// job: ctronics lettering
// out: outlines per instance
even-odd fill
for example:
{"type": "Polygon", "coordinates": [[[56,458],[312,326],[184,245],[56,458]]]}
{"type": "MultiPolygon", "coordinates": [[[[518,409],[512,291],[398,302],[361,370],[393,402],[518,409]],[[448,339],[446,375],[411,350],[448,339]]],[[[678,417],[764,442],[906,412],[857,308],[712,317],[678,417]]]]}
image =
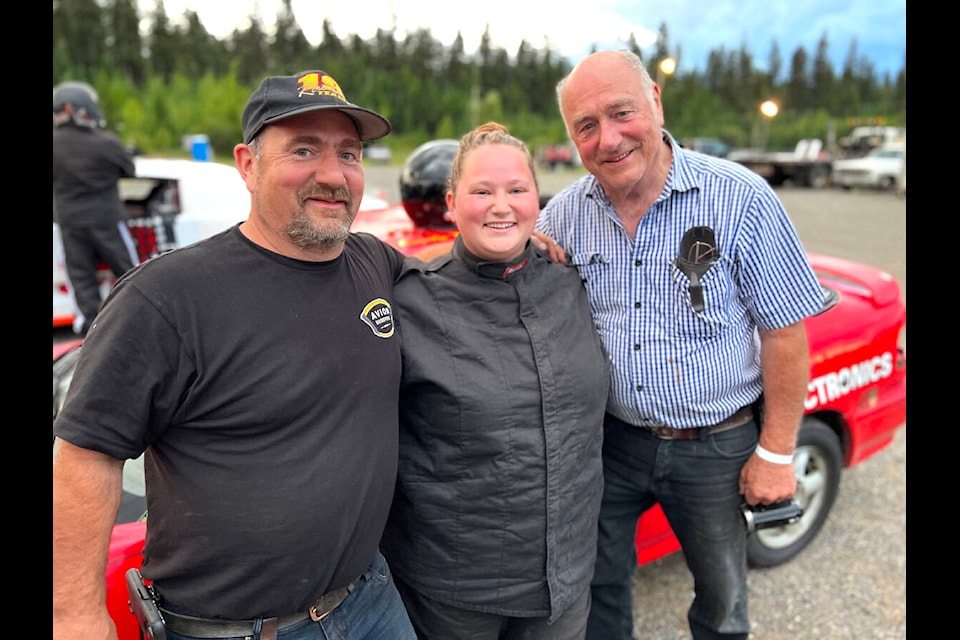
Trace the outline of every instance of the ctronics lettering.
{"type": "Polygon", "coordinates": [[[828,373],[811,380],[808,385],[808,395],[805,400],[804,407],[806,411],[810,411],[821,405],[828,403],[846,395],[855,390],[865,387],[891,375],[893,371],[894,353],[886,352],[849,367],[844,367],[837,371],[828,373]]]}

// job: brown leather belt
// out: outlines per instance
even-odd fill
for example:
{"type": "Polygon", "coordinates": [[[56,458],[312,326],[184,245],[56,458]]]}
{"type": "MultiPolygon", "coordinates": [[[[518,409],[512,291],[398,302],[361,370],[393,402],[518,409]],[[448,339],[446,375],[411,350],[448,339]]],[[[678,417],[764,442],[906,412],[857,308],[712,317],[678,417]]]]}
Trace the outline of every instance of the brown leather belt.
{"type": "Polygon", "coordinates": [[[661,439],[670,440],[696,440],[741,426],[752,420],[754,416],[752,406],[748,405],[743,407],[722,422],[712,426],[688,428],[677,428],[665,426],[646,426],[640,428],[661,439]]]}
{"type": "MultiPolygon", "coordinates": [[[[228,620],[200,618],[173,612],[159,607],[166,627],[179,634],[201,638],[219,638],[243,636],[254,636],[256,620],[228,620]]],[[[261,640],[276,640],[278,631],[310,618],[317,622],[322,619],[344,601],[350,592],[349,585],[322,595],[308,611],[280,617],[263,618],[260,634],[261,640]]]]}

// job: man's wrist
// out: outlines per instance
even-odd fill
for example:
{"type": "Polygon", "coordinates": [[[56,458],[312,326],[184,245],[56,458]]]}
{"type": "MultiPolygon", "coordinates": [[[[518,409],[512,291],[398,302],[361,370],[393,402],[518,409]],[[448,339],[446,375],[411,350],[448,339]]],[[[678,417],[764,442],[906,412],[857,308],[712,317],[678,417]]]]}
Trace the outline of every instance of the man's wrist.
{"type": "Polygon", "coordinates": [[[759,458],[771,463],[785,465],[793,463],[793,453],[788,455],[784,454],[778,454],[767,450],[757,443],[755,452],[759,458]]]}

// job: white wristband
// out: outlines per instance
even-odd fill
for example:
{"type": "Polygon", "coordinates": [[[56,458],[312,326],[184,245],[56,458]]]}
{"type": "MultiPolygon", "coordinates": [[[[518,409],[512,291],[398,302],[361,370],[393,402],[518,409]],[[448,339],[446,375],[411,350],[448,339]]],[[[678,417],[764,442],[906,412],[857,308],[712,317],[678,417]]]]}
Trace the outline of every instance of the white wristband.
{"type": "Polygon", "coordinates": [[[758,444],[756,447],[755,452],[760,458],[768,462],[776,464],[787,465],[793,463],[793,454],[787,455],[774,453],[767,450],[758,444]]]}

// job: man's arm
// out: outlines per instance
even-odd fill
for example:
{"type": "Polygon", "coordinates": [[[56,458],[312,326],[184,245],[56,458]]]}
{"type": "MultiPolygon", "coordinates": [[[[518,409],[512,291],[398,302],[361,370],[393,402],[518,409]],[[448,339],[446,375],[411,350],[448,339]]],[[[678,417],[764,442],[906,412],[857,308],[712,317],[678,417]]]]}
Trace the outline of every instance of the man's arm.
{"type": "MultiPolygon", "coordinates": [[[[792,456],[803,414],[803,401],[809,379],[809,353],[804,323],[800,321],[783,329],[759,331],[761,346],[761,365],[764,395],[764,415],[760,433],[759,446],[774,454],[792,456]]],[[[797,489],[794,465],[769,462],[754,453],[740,472],[740,490],[749,504],[769,504],[792,497],[797,489]]]]}
{"type": "Polygon", "coordinates": [[[110,537],[122,496],[122,471],[124,462],[94,451],[81,448],[57,438],[53,446],[53,604],[54,640],[82,638],[98,639],[116,639],[116,630],[107,610],[105,572],[110,537]]]}

